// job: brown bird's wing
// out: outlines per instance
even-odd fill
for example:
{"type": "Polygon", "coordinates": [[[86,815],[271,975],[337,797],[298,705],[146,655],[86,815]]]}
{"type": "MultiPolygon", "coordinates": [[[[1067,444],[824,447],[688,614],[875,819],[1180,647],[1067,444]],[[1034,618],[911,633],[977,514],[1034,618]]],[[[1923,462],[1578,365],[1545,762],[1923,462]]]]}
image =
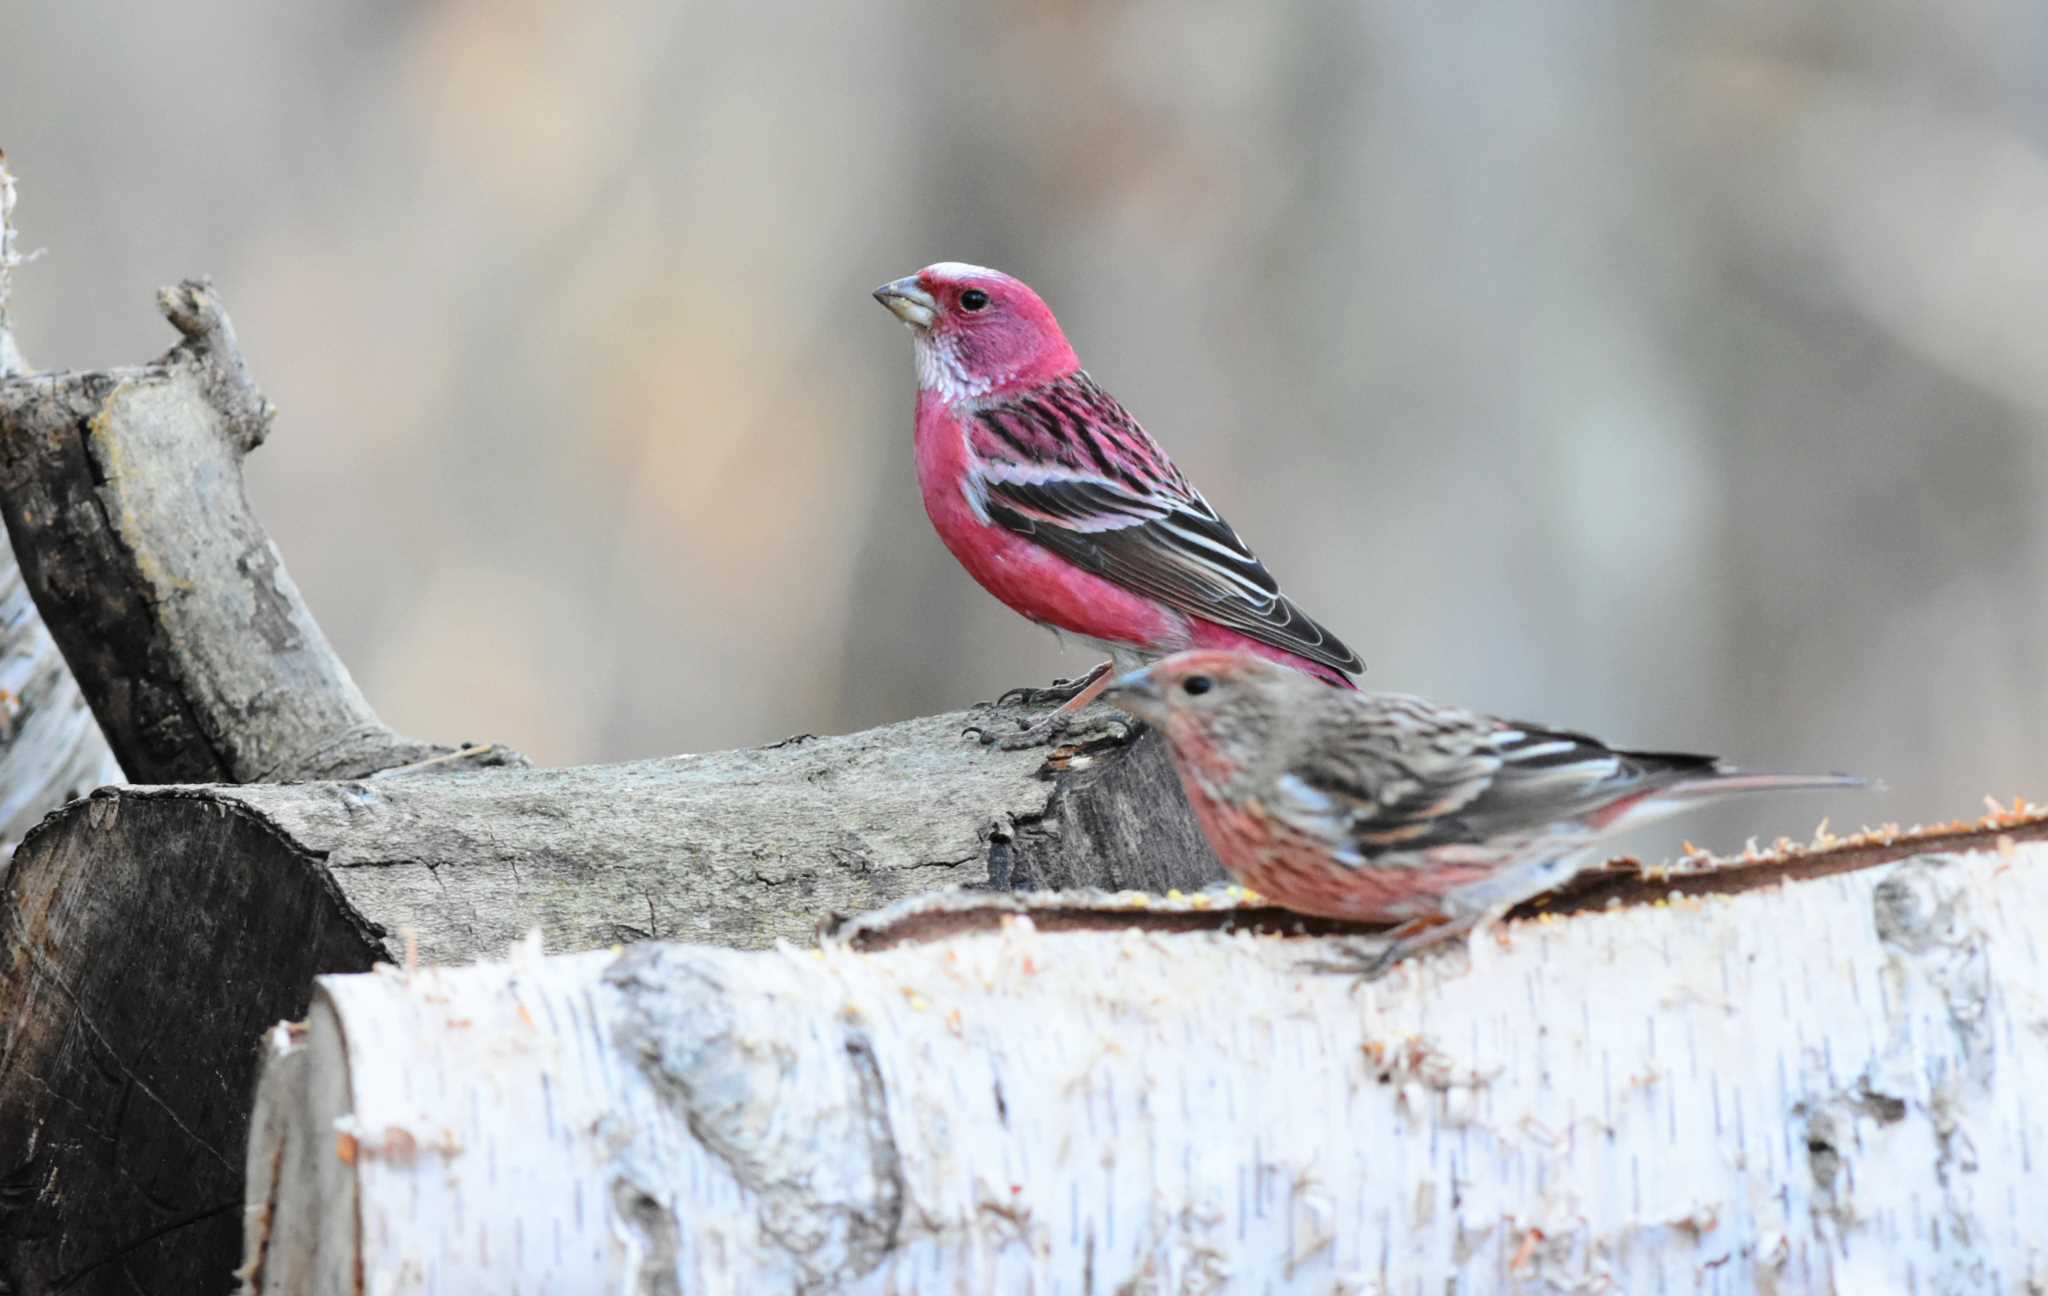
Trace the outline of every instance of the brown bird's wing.
{"type": "Polygon", "coordinates": [[[1363,860],[1382,854],[1470,844],[1552,828],[1596,828],[1589,819],[1607,807],[1681,782],[1713,777],[1717,767],[1714,758],[1687,754],[1622,752],[1584,734],[1507,722],[1398,695],[1373,694],[1323,709],[1324,723],[1297,766],[1281,779],[1283,812],[1339,830],[1363,860]]]}

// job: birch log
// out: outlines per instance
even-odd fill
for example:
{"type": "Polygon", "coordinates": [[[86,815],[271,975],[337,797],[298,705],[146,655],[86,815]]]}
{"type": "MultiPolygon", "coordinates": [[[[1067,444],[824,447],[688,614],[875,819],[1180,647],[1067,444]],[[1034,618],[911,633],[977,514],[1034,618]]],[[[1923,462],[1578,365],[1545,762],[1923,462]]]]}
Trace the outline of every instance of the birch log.
{"type": "Polygon", "coordinates": [[[1983,837],[1979,847],[1743,892],[1523,922],[1362,987],[1302,968],[1322,940],[1142,929],[1057,931],[1020,912],[990,929],[939,922],[946,937],[753,952],[655,944],[544,960],[530,947],[503,964],[322,978],[306,1026],[274,1032],[250,1142],[244,1292],[970,1292],[2021,1291],[2048,1280],[2035,1158],[2048,1143],[2048,975],[2035,929],[2048,906],[2048,844],[1983,837]]]}
{"type": "MultiPolygon", "coordinates": [[[[32,601],[11,549],[0,543],[0,851],[9,854],[29,828],[51,809],[121,775],[77,684],[32,601]]],[[[15,181],[0,151],[0,383],[30,372],[13,336],[9,316],[13,271],[26,259],[18,250],[12,217],[16,199],[15,181]]]]}

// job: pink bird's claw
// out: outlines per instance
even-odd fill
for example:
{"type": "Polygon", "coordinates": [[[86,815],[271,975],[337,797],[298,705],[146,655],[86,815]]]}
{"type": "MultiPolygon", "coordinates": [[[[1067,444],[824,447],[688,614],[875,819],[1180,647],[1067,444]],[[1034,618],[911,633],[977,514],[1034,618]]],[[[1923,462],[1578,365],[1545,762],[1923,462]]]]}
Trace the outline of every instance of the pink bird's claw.
{"type": "Polygon", "coordinates": [[[1079,690],[1067,688],[1073,681],[1062,678],[1054,680],[1051,686],[1043,688],[1022,686],[1008,690],[997,697],[992,705],[997,707],[1058,705],[1067,701],[1079,690]]]}
{"type": "Polygon", "coordinates": [[[962,729],[962,737],[972,737],[982,746],[1008,751],[1039,745],[1043,736],[1037,727],[1024,727],[1020,722],[1017,731],[1005,733],[993,725],[973,724],[962,729]]]}
{"type": "Polygon", "coordinates": [[[993,738],[992,743],[998,750],[1015,751],[1050,745],[1065,733],[1067,726],[1067,716],[1056,715],[1045,721],[1014,733],[993,738]]]}
{"type": "Polygon", "coordinates": [[[1113,663],[1106,660],[1079,676],[1072,678],[1056,678],[1049,687],[1040,688],[1027,686],[1010,689],[996,699],[995,706],[1023,706],[1030,707],[1068,704],[1085,693],[1112,669],[1113,663]]]}

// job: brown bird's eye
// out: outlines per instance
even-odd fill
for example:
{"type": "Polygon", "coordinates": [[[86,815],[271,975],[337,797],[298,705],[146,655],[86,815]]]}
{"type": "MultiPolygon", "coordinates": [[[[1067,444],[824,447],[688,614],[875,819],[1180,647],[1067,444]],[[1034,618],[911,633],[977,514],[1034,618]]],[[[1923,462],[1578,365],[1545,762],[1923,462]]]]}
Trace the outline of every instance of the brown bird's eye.
{"type": "Polygon", "coordinates": [[[968,289],[960,294],[959,303],[963,311],[976,312],[985,308],[989,303],[989,297],[987,293],[978,289],[968,289]]]}
{"type": "Polygon", "coordinates": [[[1208,676],[1196,675],[1184,679],[1182,687],[1185,693],[1192,696],[1198,696],[1209,692],[1213,686],[1213,682],[1208,676]]]}

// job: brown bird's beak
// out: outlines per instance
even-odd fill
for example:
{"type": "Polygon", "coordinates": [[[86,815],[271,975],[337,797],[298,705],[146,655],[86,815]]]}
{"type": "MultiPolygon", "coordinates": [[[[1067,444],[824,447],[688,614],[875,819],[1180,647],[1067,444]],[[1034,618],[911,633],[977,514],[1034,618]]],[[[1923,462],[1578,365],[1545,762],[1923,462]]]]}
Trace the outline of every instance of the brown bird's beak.
{"type": "Polygon", "coordinates": [[[929,329],[938,317],[938,302],[920,286],[915,276],[908,276],[878,287],[873,293],[874,298],[913,329],[921,331],[929,329]]]}
{"type": "Polygon", "coordinates": [[[1102,700],[1142,720],[1156,722],[1164,718],[1165,710],[1163,695],[1149,667],[1128,672],[1116,678],[1106,687],[1101,695],[1102,700]]]}

